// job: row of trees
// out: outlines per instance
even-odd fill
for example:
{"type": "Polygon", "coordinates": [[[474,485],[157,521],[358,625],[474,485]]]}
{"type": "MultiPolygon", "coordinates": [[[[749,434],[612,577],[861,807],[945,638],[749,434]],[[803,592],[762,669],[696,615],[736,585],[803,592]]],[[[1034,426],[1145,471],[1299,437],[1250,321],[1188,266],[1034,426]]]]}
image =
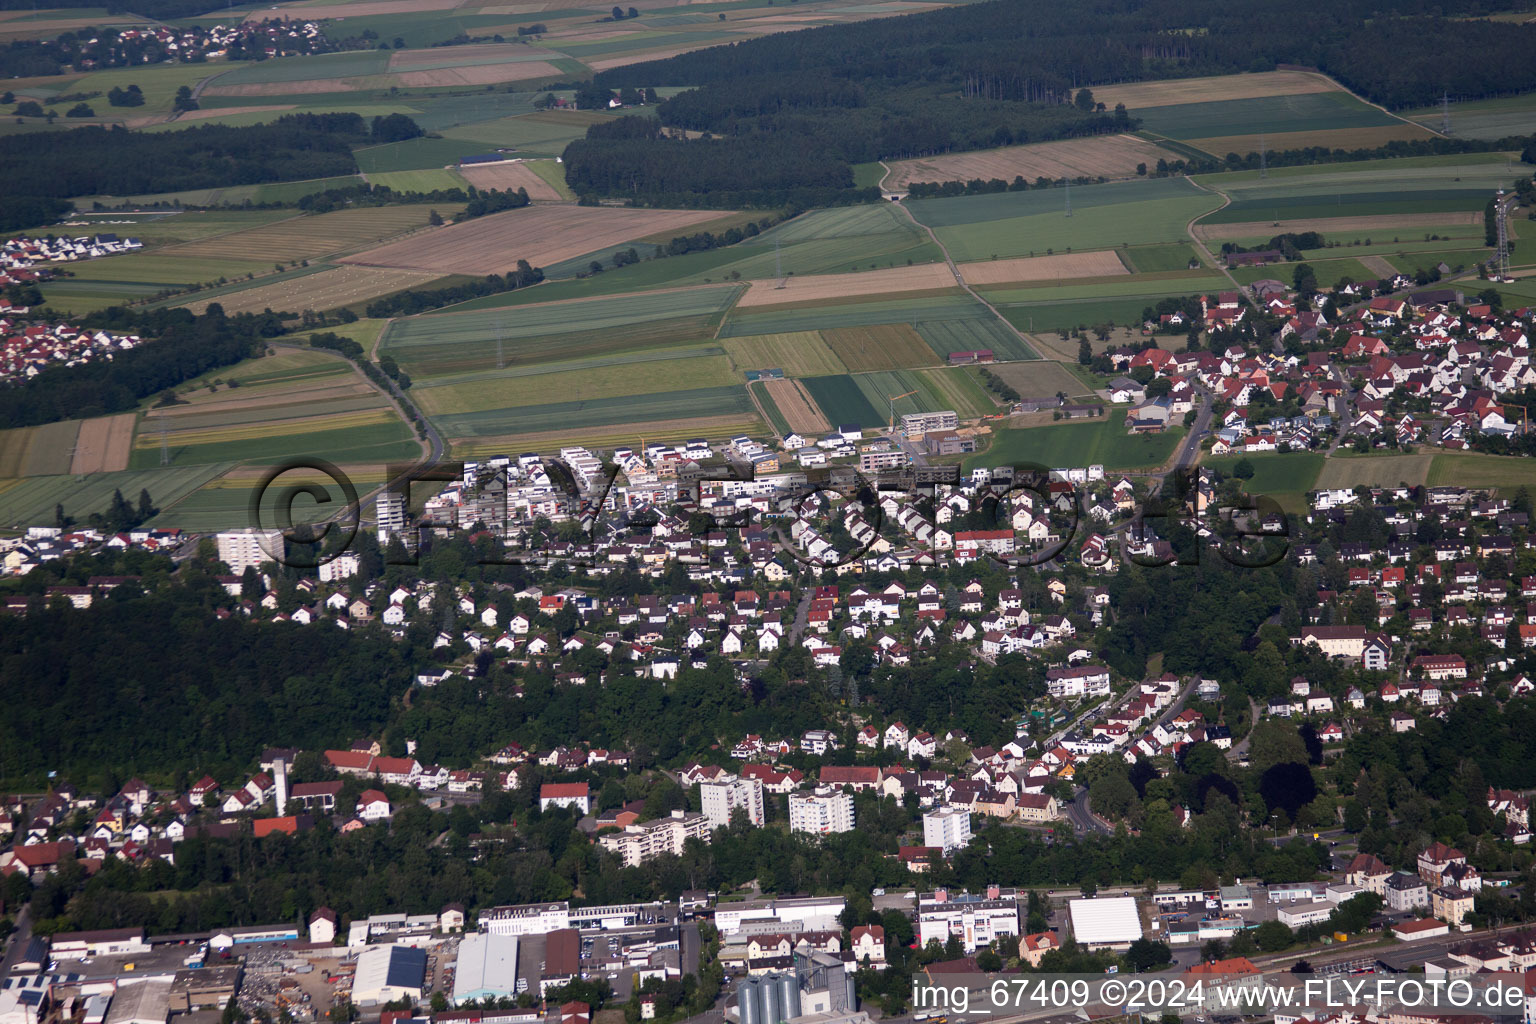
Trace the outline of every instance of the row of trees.
{"type": "Polygon", "coordinates": [[[515,270],[503,275],[487,275],[484,279],[432,289],[408,289],[371,301],[365,309],[370,318],[383,318],[410,315],[484,296],[498,294],[539,283],[544,279],[543,269],[532,267],[526,260],[518,259],[515,270]]]}

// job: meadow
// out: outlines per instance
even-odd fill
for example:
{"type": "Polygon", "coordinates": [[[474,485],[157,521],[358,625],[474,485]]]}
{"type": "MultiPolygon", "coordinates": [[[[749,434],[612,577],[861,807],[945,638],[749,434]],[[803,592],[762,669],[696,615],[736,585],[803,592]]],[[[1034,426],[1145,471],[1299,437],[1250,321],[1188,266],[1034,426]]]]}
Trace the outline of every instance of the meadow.
{"type": "MultiPolygon", "coordinates": [[[[163,508],[225,472],[230,465],[205,465],[100,473],[81,480],[72,474],[32,477],[7,484],[0,481],[0,524],[16,527],[54,522],[55,505],[63,505],[65,514],[83,522],[91,513],[106,511],[116,489],[135,502],[141,490],[147,489],[156,505],[163,508]]],[[[230,525],[245,525],[243,518],[230,525]]]]}
{"type": "Polygon", "coordinates": [[[1188,237],[1186,227],[1190,219],[1218,208],[1222,200],[1179,177],[1111,183],[1069,189],[1057,188],[966,197],[920,200],[904,204],[919,221],[932,228],[955,260],[963,262],[1009,257],[1045,255],[1052,251],[1113,248],[1117,246],[1185,241],[1188,237]]]}
{"type": "MultiPolygon", "coordinates": [[[[1022,398],[1048,398],[1063,393],[1070,399],[1098,400],[1090,388],[1065,367],[1052,361],[1040,360],[1029,364],[1004,363],[991,365],[983,368],[988,372],[1016,390],[1022,398]]],[[[974,372],[979,376],[979,370],[974,372]]]]}
{"type": "Polygon", "coordinates": [[[1495,489],[1503,497],[1511,497],[1521,486],[1536,490],[1536,460],[1469,453],[1439,453],[1434,455],[1425,482],[1432,486],[1459,486],[1495,489]]]}
{"type": "Polygon", "coordinates": [[[738,420],[755,418],[755,410],[744,385],[740,383],[726,386],[688,388],[637,395],[632,394],[606,398],[571,400],[438,416],[433,420],[446,437],[457,439],[525,434],[535,432],[562,432],[678,419],[681,414],[691,418],[734,418],[738,420]]]}
{"type": "MultiPolygon", "coordinates": [[[[1401,125],[1401,120],[1340,90],[1299,94],[1213,100],[1133,109],[1144,131],[1178,140],[1192,140],[1263,133],[1280,137],[1286,133],[1401,125]]],[[[1277,149],[1291,148],[1278,138],[1272,145],[1277,149]]]]}
{"type": "MultiPolygon", "coordinates": [[[[1242,482],[1243,489],[1251,496],[1269,496],[1289,512],[1305,508],[1305,494],[1319,487],[1319,475],[1324,469],[1326,458],[1320,453],[1265,453],[1245,457],[1255,472],[1251,478],[1242,482]]],[[[1201,466],[1214,470],[1227,477],[1232,476],[1236,466],[1243,457],[1206,457],[1201,462],[1201,466]]]]}
{"type": "Polygon", "coordinates": [[[1107,471],[1159,466],[1169,458],[1184,435],[1184,428],[1176,427],[1162,434],[1132,436],[1127,434],[1124,426],[1125,410],[1117,408],[1099,420],[999,430],[986,450],[966,460],[965,469],[1006,465],[1084,466],[1101,463],[1107,471]]]}
{"type": "Polygon", "coordinates": [[[999,306],[999,311],[1015,328],[1026,333],[1049,331],[1073,330],[1102,324],[1135,325],[1140,323],[1145,309],[1162,297],[1180,297],[1191,293],[1185,291],[1173,291],[1158,295],[1146,295],[1129,298],[1080,299],[1068,301],[1006,304],[999,306]]]}
{"type": "Polygon", "coordinates": [[[720,343],[738,370],[781,369],[789,378],[843,373],[848,369],[829,346],[820,332],[806,331],[722,339],[720,343]]]}
{"type": "Polygon", "coordinates": [[[1418,486],[1426,483],[1435,455],[1429,453],[1374,455],[1356,455],[1342,448],[1325,462],[1316,480],[1316,488],[1350,488],[1358,486],[1381,487],[1394,487],[1399,485],[1418,486]]]}

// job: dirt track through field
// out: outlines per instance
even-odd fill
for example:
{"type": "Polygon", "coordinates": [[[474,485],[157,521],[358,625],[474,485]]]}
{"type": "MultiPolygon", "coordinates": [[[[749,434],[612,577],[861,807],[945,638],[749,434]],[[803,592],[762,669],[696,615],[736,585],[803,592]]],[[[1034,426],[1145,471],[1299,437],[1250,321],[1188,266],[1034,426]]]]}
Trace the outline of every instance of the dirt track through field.
{"type": "Polygon", "coordinates": [[[341,263],[449,273],[478,274],[505,273],[523,258],[535,267],[546,267],[659,231],[676,230],[722,216],[721,210],[689,211],[550,205],[507,211],[421,234],[341,259],[341,263]]]}
{"type": "Polygon", "coordinates": [[[536,201],[559,201],[563,198],[558,191],[529,166],[522,161],[505,161],[500,163],[460,166],[459,173],[478,189],[515,191],[519,188],[525,189],[530,199],[536,201]]]}
{"type": "Polygon", "coordinates": [[[1158,159],[1170,157],[1170,153],[1150,142],[1127,135],[1115,135],[1008,147],[996,150],[903,160],[889,164],[890,172],[882,182],[882,188],[901,190],[916,182],[938,182],[1001,179],[1010,182],[1019,175],[1032,183],[1039,177],[1054,179],[1079,176],[1134,177],[1138,163],[1154,167],[1158,159]]]}
{"type": "Polygon", "coordinates": [[[132,446],[136,413],[125,413],[119,415],[94,418],[82,421],[69,471],[76,475],[126,470],[132,446]]]}
{"type": "Polygon", "coordinates": [[[764,381],[764,386],[771,400],[783,415],[788,426],[793,432],[819,434],[830,430],[830,423],[813,399],[798,380],[786,379],[764,381]]]}
{"type": "Polygon", "coordinates": [[[777,280],[753,280],[747,293],[737,302],[738,308],[833,300],[850,296],[923,291],[956,287],[954,277],[942,263],[907,267],[899,267],[859,273],[795,276],[785,278],[781,289],[777,280]]]}
{"type": "Polygon", "coordinates": [[[1118,255],[1113,251],[1103,250],[960,264],[959,269],[964,280],[971,285],[988,285],[1061,279],[1092,278],[1126,275],[1130,272],[1118,255]]]}

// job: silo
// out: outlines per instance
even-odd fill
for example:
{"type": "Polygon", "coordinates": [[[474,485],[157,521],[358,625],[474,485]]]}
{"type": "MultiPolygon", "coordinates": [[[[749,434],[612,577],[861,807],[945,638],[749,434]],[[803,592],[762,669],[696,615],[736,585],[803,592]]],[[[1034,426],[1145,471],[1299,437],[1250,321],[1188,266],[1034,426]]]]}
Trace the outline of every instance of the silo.
{"type": "Polygon", "coordinates": [[[792,973],[785,973],[778,980],[780,995],[780,1001],[784,1019],[788,1020],[801,1016],[800,988],[796,976],[792,973]]]}
{"type": "Polygon", "coordinates": [[[855,976],[851,973],[845,973],[844,977],[846,1000],[843,1009],[847,1012],[853,1012],[857,1007],[857,1001],[855,989],[855,976]]]}
{"type": "Polygon", "coordinates": [[[770,974],[760,979],[759,983],[763,1001],[761,1024],[781,1024],[784,1018],[780,997],[780,993],[776,976],[770,974]]]}
{"type": "Polygon", "coordinates": [[[738,984],[737,993],[738,1015],[740,1024],[761,1024],[756,979],[748,978],[743,980],[738,984]]]}

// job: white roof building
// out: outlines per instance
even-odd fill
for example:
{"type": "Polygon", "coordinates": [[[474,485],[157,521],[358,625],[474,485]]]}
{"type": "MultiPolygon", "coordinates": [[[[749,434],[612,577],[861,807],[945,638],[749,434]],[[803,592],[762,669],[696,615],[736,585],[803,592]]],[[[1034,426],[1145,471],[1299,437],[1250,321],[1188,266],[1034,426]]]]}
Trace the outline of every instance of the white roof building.
{"type": "Polygon", "coordinates": [[[492,933],[470,934],[461,944],[458,952],[452,999],[453,1005],[462,1005],[474,999],[515,997],[518,970],[519,940],[514,935],[492,933]]]}
{"type": "Polygon", "coordinates": [[[365,1007],[376,1006],[406,997],[419,998],[425,978],[427,955],[424,949],[394,945],[384,946],[370,947],[358,956],[351,997],[354,1004],[365,1007]]]}
{"type": "Polygon", "coordinates": [[[1072,931],[1078,943],[1092,949],[1125,948],[1143,936],[1135,897],[1114,897],[1088,898],[1070,900],[1069,907],[1072,931]]]}

